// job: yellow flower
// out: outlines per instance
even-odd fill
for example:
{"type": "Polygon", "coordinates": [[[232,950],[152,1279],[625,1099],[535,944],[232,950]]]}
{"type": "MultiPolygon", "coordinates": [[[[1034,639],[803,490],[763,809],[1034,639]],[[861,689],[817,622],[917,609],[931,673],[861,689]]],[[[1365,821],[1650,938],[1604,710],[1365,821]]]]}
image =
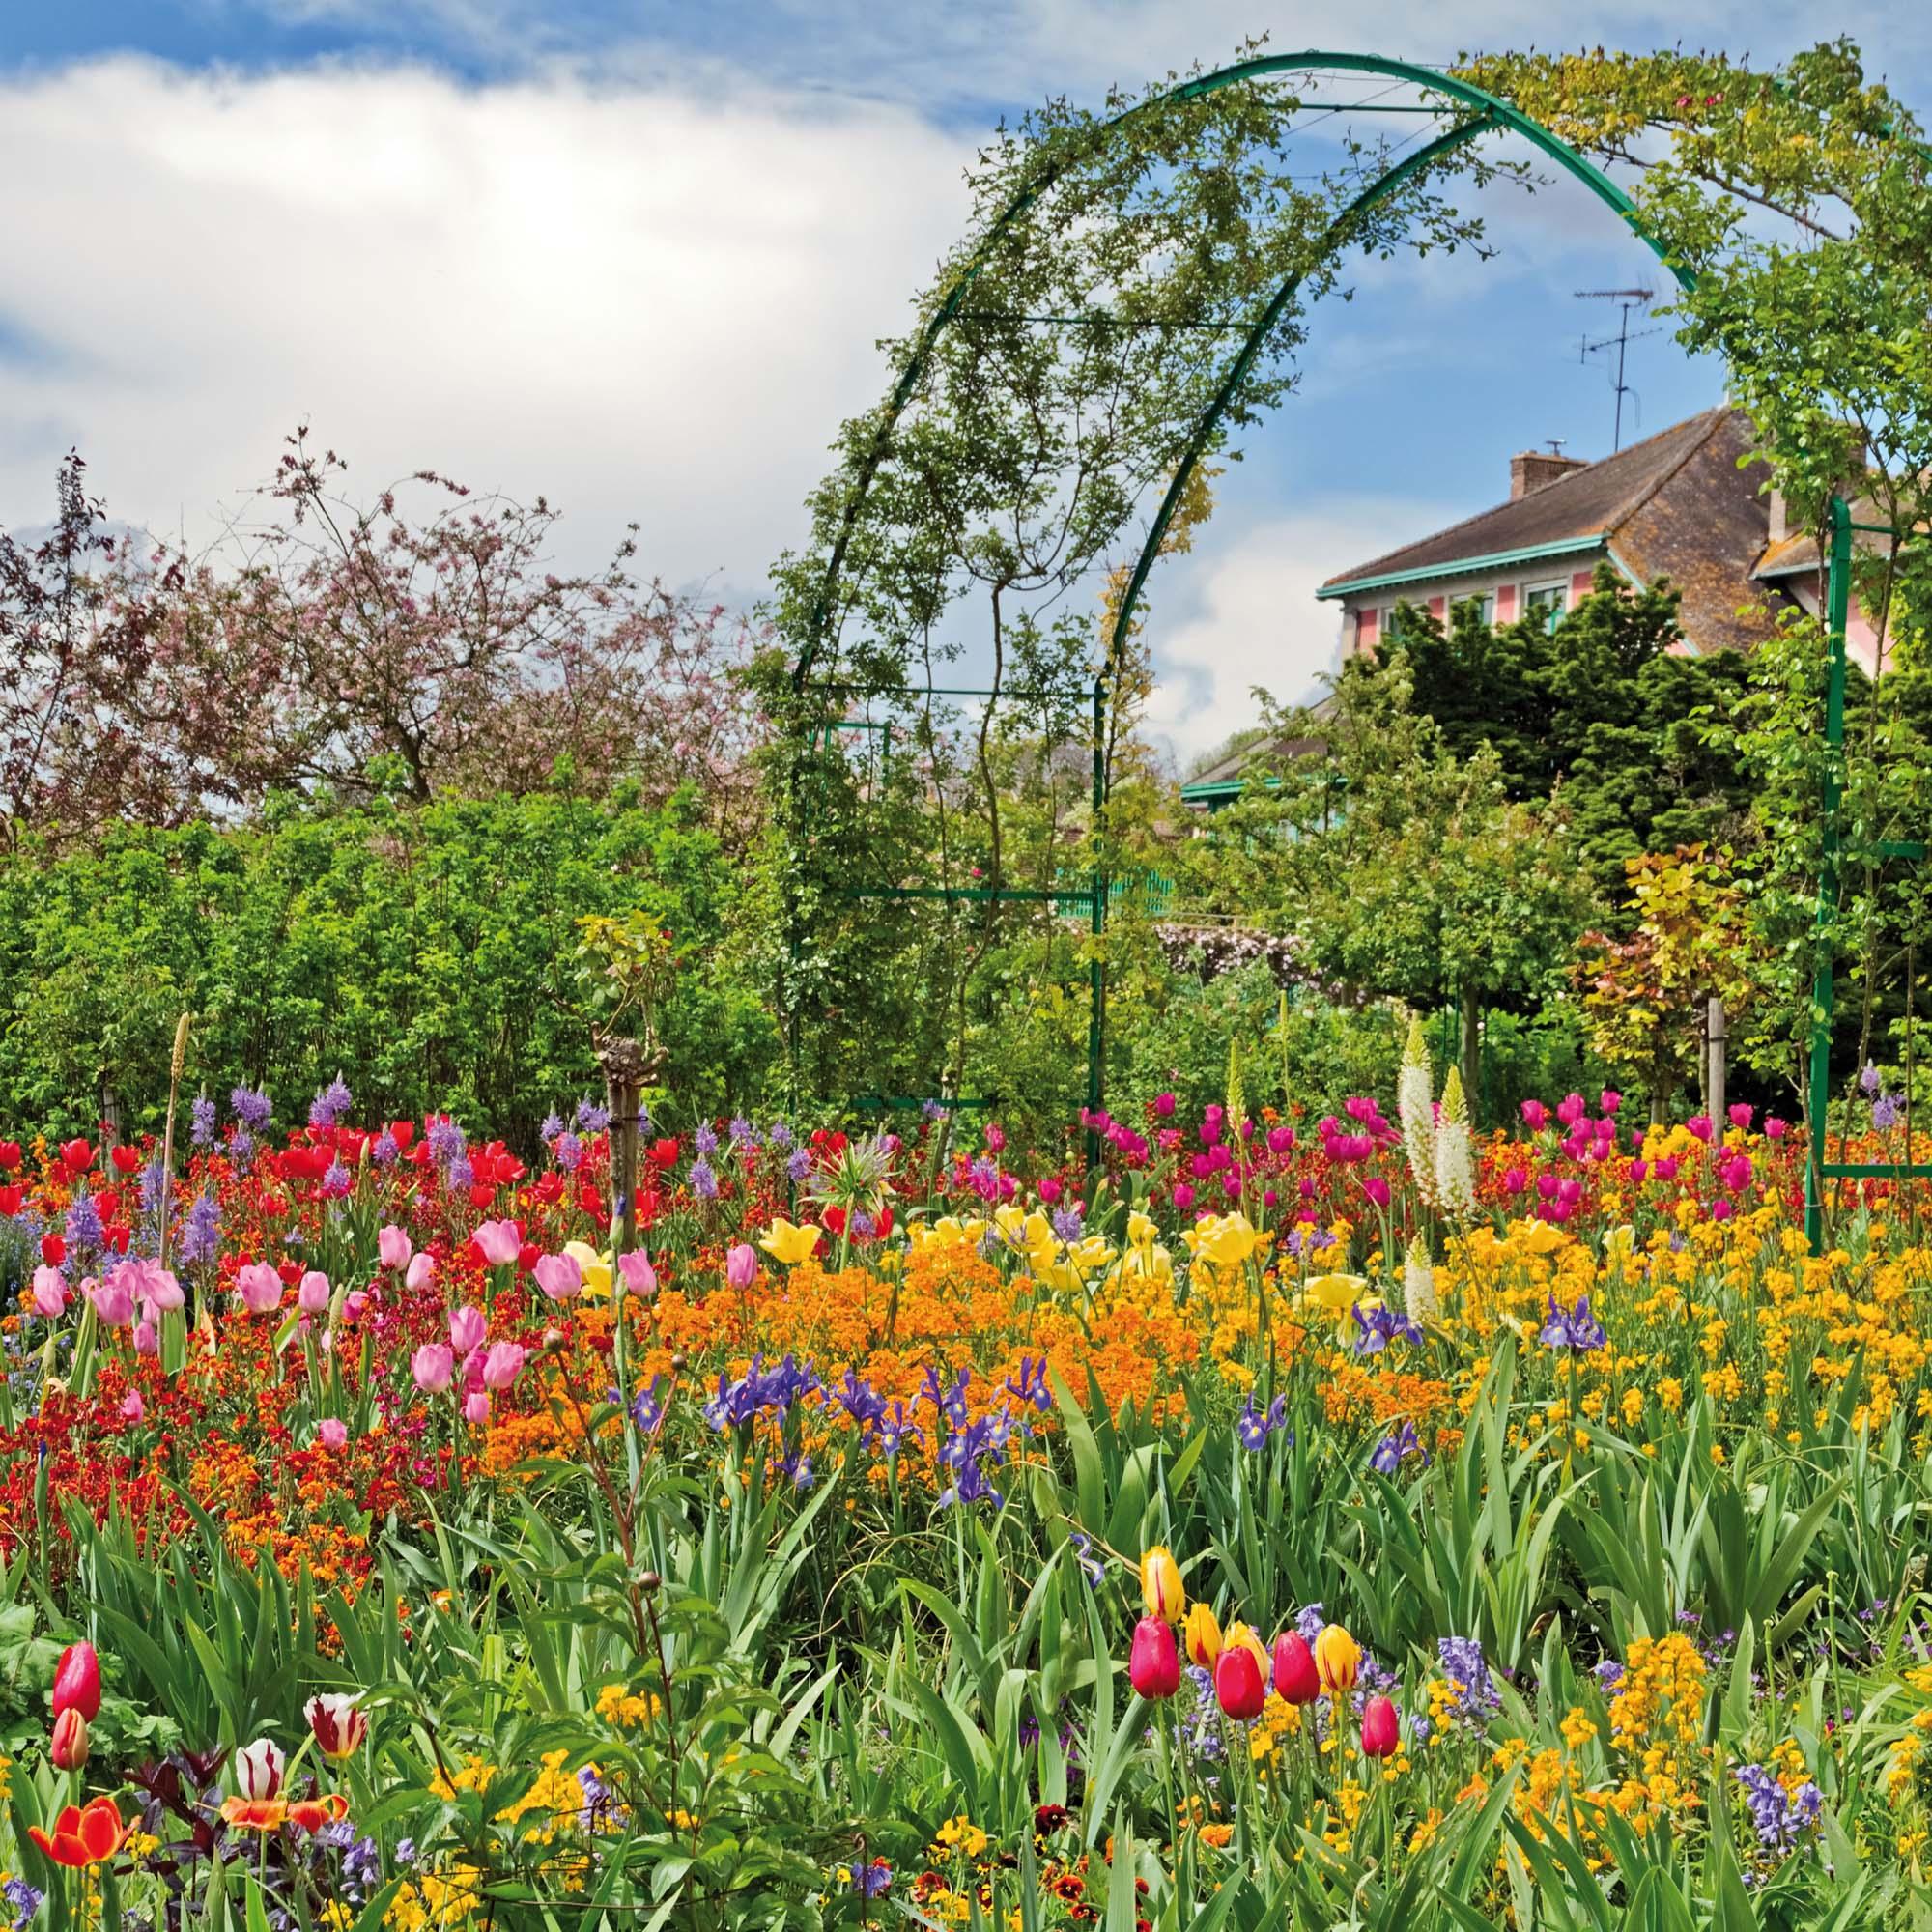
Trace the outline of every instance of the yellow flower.
{"type": "Polygon", "coordinates": [[[1222,1637],[1222,1648],[1227,1650],[1245,1649],[1255,1658],[1262,1671],[1264,1685],[1270,1676],[1272,1665],[1270,1654],[1253,1630],[1245,1622],[1236,1621],[1228,1626],[1222,1637]]]}
{"type": "Polygon", "coordinates": [[[1205,1668],[1212,1668],[1222,1646],[1221,1631],[1214,1613],[1206,1603],[1197,1601],[1188,1610],[1183,1631],[1184,1644],[1190,1662],[1205,1668]]]}
{"type": "Polygon", "coordinates": [[[1327,1273],[1311,1277],[1305,1284],[1304,1293],[1307,1300],[1335,1318],[1338,1325],[1345,1325],[1358,1302],[1371,1309],[1379,1305],[1379,1297],[1363,1297],[1367,1283],[1363,1277],[1345,1273],[1327,1273]]]}
{"type": "Polygon", "coordinates": [[[1220,1268],[1240,1267],[1268,1238],[1254,1229],[1243,1214],[1235,1212],[1223,1216],[1203,1221],[1182,1236],[1194,1258],[1220,1268]]]}
{"type": "Polygon", "coordinates": [[[1322,1689],[1333,1697],[1351,1691],[1356,1682],[1361,1656],[1360,1648],[1347,1631],[1338,1625],[1329,1624],[1320,1632],[1313,1647],[1319,1681],[1322,1689]]]}
{"type": "Polygon", "coordinates": [[[1157,1545],[1149,1548],[1141,1558],[1140,1575],[1144,1606],[1147,1614],[1171,1623],[1179,1621],[1186,1610],[1186,1594],[1178,1564],[1165,1546],[1157,1545]]]}
{"type": "Polygon", "coordinates": [[[562,1252],[578,1264],[582,1282],[582,1293],[587,1296],[608,1296],[611,1291],[612,1274],[611,1261],[581,1240],[574,1240],[565,1244],[562,1252]]]}
{"type": "Polygon", "coordinates": [[[782,1217],[775,1218],[758,1244],[779,1263],[789,1266],[803,1263],[814,1253],[820,1237],[820,1228],[814,1221],[796,1225],[782,1217]]]}

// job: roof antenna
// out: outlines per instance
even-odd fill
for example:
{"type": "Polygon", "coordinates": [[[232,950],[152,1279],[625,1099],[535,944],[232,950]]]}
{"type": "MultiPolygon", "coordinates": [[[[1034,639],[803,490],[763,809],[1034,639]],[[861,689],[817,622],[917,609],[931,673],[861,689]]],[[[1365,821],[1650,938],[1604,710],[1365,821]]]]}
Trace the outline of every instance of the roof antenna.
{"type": "Polygon", "coordinates": [[[1621,448],[1621,422],[1624,395],[1633,392],[1625,383],[1625,360],[1628,341],[1662,331],[1660,327],[1633,333],[1627,327],[1633,308],[1649,302],[1656,293],[1651,287],[1574,292],[1577,298],[1616,300],[1620,306],[1620,325],[1617,333],[1593,342],[1584,336],[1578,361],[1585,363],[1592,353],[1605,353],[1613,346],[1617,352],[1615,377],[1612,385],[1615,400],[1614,453],[1621,448]]]}

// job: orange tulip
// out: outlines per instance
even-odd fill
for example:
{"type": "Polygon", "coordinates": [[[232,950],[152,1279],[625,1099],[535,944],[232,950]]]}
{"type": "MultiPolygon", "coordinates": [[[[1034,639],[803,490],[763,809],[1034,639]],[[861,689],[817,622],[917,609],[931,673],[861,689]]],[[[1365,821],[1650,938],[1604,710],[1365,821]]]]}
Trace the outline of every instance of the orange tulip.
{"type": "Polygon", "coordinates": [[[125,1838],[125,1832],[119,1811],[112,1799],[102,1795],[82,1807],[68,1804],[57,1817],[51,1836],[38,1826],[30,1826],[28,1835],[43,1855],[59,1865],[77,1869],[111,1860],[125,1838]]]}

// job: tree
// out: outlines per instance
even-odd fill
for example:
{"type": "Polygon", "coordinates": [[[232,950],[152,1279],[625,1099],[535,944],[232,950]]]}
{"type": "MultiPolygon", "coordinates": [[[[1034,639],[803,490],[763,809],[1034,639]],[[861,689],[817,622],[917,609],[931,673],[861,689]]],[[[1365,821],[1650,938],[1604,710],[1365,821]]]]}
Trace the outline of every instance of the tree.
{"type": "Polygon", "coordinates": [[[598,575],[559,576],[547,560],[557,513],[545,502],[474,497],[461,485],[427,470],[357,506],[339,494],[342,459],[292,435],[274,481],[208,552],[193,557],[115,531],[84,488],[80,458],[62,464],[52,532],[33,548],[0,532],[0,643],[8,675],[0,698],[0,804],[12,838],[33,826],[81,838],[116,817],[169,825],[210,810],[256,809],[276,788],[426,801],[440,793],[558,790],[599,797],[621,776],[636,780],[653,801],[696,782],[721,824],[744,836],[755,787],[750,755],[762,724],[736,678],[751,639],[723,611],[633,578],[634,535],[598,575]]]}
{"type": "Polygon", "coordinates": [[[1734,651],[1694,658],[1676,655],[1678,595],[1664,580],[1634,591],[1605,560],[1598,566],[1593,587],[1551,630],[1532,618],[1495,629],[1484,624],[1473,600],[1456,605],[1446,627],[1428,611],[1405,606],[1375,662],[1406,665],[1415,707],[1435,720],[1448,752],[1465,760],[1484,745],[1495,752],[1506,795],[1521,803],[1561,795],[1581,857],[1605,898],[1620,892],[1626,861],[1647,852],[1743,835],[1752,793],[1737,759],[1713,739],[1713,724],[1731,721],[1749,675],[1748,660],[1734,651]]]}
{"type": "Polygon", "coordinates": [[[1591,1045],[1605,1060],[1641,1081],[1650,1098],[1651,1118],[1659,1122],[1683,1080],[1695,1074],[1698,1009],[1707,996],[1716,995],[1733,1014],[1750,980],[1740,954],[1744,934],[1744,901],[1730,875],[1730,853],[1695,845],[1665,855],[1647,855],[1628,862],[1627,938],[1592,930],[1579,940],[1574,977],[1581,993],[1591,1045]]]}
{"type": "Polygon", "coordinates": [[[1440,727],[1411,703],[1408,668],[1400,661],[1379,668],[1353,659],[1345,665],[1319,718],[1264,704],[1272,733],[1322,747],[1254,779],[1240,803],[1216,816],[1212,837],[1183,853],[1193,887],[1214,909],[1260,915],[1274,930],[1292,933],[1307,971],[1348,993],[1393,997],[1426,1009],[1454,1003],[1461,1014],[1464,1086],[1479,1095],[1481,1025],[1486,1008],[1525,1008],[1560,989],[1562,969],[1592,906],[1561,807],[1511,799],[1497,752],[1480,743],[1465,759],[1449,751],[1440,727]]]}

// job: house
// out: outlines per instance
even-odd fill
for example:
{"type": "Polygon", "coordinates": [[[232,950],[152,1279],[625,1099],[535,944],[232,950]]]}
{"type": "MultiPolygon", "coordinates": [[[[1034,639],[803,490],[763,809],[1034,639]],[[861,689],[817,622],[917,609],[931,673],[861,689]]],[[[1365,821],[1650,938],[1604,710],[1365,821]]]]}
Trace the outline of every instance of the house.
{"type": "Polygon", "coordinates": [[[1752,447],[1750,424],[1742,412],[1719,407],[1597,462],[1529,450],[1510,459],[1510,497],[1494,507],[1329,578],[1316,594],[1341,606],[1344,651],[1373,649],[1401,602],[1425,607],[1446,623],[1451,606],[1474,598],[1488,622],[1504,626],[1523,616],[1542,616],[1550,626],[1590,589],[1596,565],[1606,558],[1634,583],[1666,576],[1683,594],[1681,622],[1689,651],[1748,647],[1766,634],[1767,621],[1740,616],[1741,608],[1764,604],[1768,587],[1754,574],[1770,541],[1770,507],[1760,470],[1739,468],[1752,447]]]}
{"type": "MultiPolygon", "coordinates": [[[[1744,412],[1721,405],[1594,463],[1543,450],[1511,457],[1509,499],[1450,526],[1335,574],[1316,593],[1340,607],[1343,653],[1371,651],[1385,637],[1400,605],[1422,606],[1446,624],[1454,607],[1472,600],[1486,622],[1499,626],[1537,616],[1551,628],[1591,588],[1597,565],[1607,559],[1633,584],[1666,577],[1681,593],[1682,650],[1749,649],[1771,632],[1780,605],[1796,604],[1815,614],[1824,595],[1816,539],[1788,530],[1780,496],[1765,490],[1763,469],[1746,465],[1754,441],[1744,412]]],[[[1210,810],[1238,795],[1252,749],[1181,787],[1183,804],[1210,810]]],[[[1870,669],[1877,651],[1871,628],[1855,609],[1848,630],[1849,648],[1870,669]]]]}

